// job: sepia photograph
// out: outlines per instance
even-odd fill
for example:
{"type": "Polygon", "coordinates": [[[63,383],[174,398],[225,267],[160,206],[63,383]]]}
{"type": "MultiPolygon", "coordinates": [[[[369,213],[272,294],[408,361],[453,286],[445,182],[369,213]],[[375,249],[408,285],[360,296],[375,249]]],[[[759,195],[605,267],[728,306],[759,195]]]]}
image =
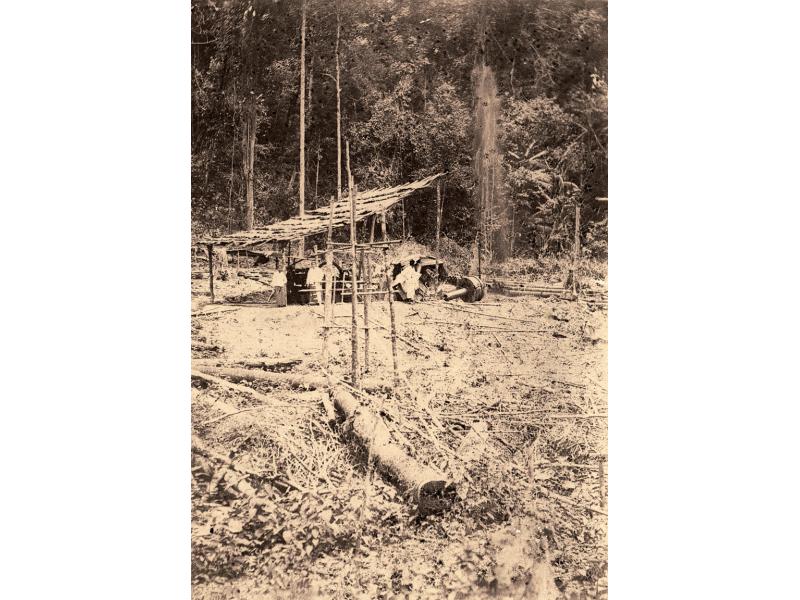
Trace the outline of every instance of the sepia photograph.
{"type": "Polygon", "coordinates": [[[7,83],[0,114],[3,175],[2,435],[3,597],[138,600],[585,600],[766,599],[795,597],[800,521],[796,515],[796,378],[800,324],[795,306],[797,195],[786,182],[797,169],[796,17],[792,3],[662,2],[587,0],[149,0],[131,3],[45,1],[4,6],[1,44],[7,83]]]}
{"type": "Polygon", "coordinates": [[[191,581],[194,600],[295,598],[332,599],[514,598],[583,600],[608,598],[608,120],[607,1],[600,0],[191,0],[191,581]]]}

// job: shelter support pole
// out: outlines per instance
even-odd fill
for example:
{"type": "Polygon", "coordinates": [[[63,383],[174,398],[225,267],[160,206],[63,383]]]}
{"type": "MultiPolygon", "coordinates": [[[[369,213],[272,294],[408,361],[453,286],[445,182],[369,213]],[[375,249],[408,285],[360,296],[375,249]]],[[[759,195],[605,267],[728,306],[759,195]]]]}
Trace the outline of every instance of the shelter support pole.
{"type": "Polygon", "coordinates": [[[350,236],[352,261],[351,280],[352,284],[351,297],[352,314],[351,339],[352,345],[351,368],[351,384],[357,389],[359,389],[358,332],[357,322],[358,300],[358,286],[356,274],[357,256],[357,252],[356,247],[357,243],[356,200],[357,194],[350,168],[349,140],[346,143],[346,149],[348,180],[348,184],[350,200],[350,236]]]}
{"type": "Polygon", "coordinates": [[[599,478],[600,504],[601,509],[605,509],[606,505],[605,490],[605,479],[603,459],[602,456],[599,460],[599,472],[598,470],[599,478]]]}
{"type": "MultiPolygon", "coordinates": [[[[388,253],[388,245],[383,247],[383,266],[387,282],[389,311],[390,317],[390,326],[391,344],[393,364],[393,378],[395,390],[400,386],[397,347],[397,341],[396,324],[394,306],[394,293],[392,289],[392,275],[389,268],[387,255],[388,253]]],[[[385,218],[382,218],[382,224],[385,239],[385,218]]]]}
{"type": "Polygon", "coordinates": [[[439,282],[439,270],[441,261],[440,246],[441,211],[441,186],[440,182],[437,182],[436,193],[436,265],[435,286],[438,290],[439,282]]]}
{"type": "Polygon", "coordinates": [[[363,247],[360,251],[361,273],[361,277],[364,281],[363,308],[364,334],[364,373],[369,373],[369,347],[370,337],[369,314],[369,309],[371,293],[371,275],[370,254],[364,252],[363,247]]]}
{"type": "Polygon", "coordinates": [[[406,226],[405,207],[405,203],[403,198],[401,201],[402,224],[402,240],[405,241],[406,239],[406,226]]]}
{"type": "Polygon", "coordinates": [[[573,272],[572,281],[572,289],[573,295],[577,295],[578,287],[578,266],[580,251],[580,206],[576,201],[575,212],[575,226],[573,252],[573,263],[572,268],[573,272]]]}
{"type": "MultiPolygon", "coordinates": [[[[392,289],[392,274],[389,268],[388,261],[388,251],[389,247],[387,243],[382,249],[384,274],[386,278],[390,320],[390,334],[393,364],[393,378],[395,389],[398,389],[400,384],[398,359],[397,350],[397,336],[394,306],[394,293],[392,289]]],[[[381,232],[384,242],[388,242],[386,219],[385,211],[381,213],[381,232]]]]}
{"type": "Polygon", "coordinates": [[[213,244],[208,244],[207,246],[209,265],[209,283],[210,289],[211,303],[215,303],[214,284],[214,275],[213,252],[213,244]]]}

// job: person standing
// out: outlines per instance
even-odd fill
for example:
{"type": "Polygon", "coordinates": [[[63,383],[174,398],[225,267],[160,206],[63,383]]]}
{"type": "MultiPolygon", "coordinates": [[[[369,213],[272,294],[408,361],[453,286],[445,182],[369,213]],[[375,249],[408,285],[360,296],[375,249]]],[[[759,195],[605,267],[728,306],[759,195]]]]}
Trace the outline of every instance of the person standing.
{"type": "Polygon", "coordinates": [[[276,268],[272,277],[272,285],[275,291],[276,306],[281,307],[285,307],[287,304],[287,292],[286,288],[287,284],[287,278],[283,268],[276,268]]]}
{"type": "Polygon", "coordinates": [[[309,268],[306,279],[307,287],[311,289],[316,299],[318,305],[323,305],[323,298],[322,283],[324,279],[324,271],[318,264],[316,259],[310,268],[309,268]]]}

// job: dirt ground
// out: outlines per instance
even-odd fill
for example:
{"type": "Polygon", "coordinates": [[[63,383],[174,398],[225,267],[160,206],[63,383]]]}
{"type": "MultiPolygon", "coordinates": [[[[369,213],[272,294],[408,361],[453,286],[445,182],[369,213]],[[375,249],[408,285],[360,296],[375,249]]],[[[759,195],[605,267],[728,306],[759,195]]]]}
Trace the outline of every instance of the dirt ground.
{"type": "MultiPolygon", "coordinates": [[[[262,395],[256,398],[213,383],[192,379],[193,434],[210,453],[193,453],[193,518],[192,569],[194,598],[471,598],[475,597],[602,598],[607,596],[606,490],[607,424],[607,312],[605,305],[548,297],[487,295],[481,303],[443,302],[396,303],[401,389],[393,388],[389,332],[374,325],[370,330],[368,380],[381,382],[364,402],[384,417],[396,443],[419,461],[442,470],[458,487],[456,502],[442,514],[423,516],[380,473],[341,428],[328,426],[319,390],[302,390],[261,382],[239,381],[262,395]],[[259,493],[258,502],[237,492],[235,484],[224,490],[224,459],[259,493]]],[[[192,280],[193,368],[257,365],[258,361],[288,363],[279,369],[300,375],[321,376],[323,307],[232,304],[209,304],[208,280],[192,280]]],[[[332,373],[346,379],[351,365],[350,304],[338,304],[332,336],[332,373]]],[[[217,297],[241,299],[266,287],[253,281],[234,277],[214,283],[217,297]]],[[[369,318],[386,327],[390,324],[386,301],[373,300],[369,318]]],[[[359,351],[363,367],[363,331],[359,351]]]]}

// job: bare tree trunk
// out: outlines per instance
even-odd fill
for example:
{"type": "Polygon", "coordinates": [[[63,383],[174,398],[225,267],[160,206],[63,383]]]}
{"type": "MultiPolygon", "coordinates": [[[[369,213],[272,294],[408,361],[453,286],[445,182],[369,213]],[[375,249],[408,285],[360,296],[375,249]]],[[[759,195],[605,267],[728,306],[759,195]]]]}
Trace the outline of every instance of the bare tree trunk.
{"type": "Polygon", "coordinates": [[[254,161],[255,143],[257,123],[256,106],[252,99],[248,98],[246,102],[243,118],[243,134],[242,138],[243,158],[243,173],[245,184],[246,193],[245,216],[245,230],[252,230],[254,227],[254,161]]]}
{"type": "MultiPolygon", "coordinates": [[[[305,105],[305,56],[306,34],[306,4],[304,0],[302,6],[301,41],[300,70],[300,148],[299,168],[300,170],[299,193],[299,215],[302,219],[305,214],[305,105]]],[[[304,237],[300,241],[299,255],[303,257],[304,251],[304,237]]]]}
{"type": "Polygon", "coordinates": [[[351,369],[351,383],[355,388],[359,388],[358,334],[357,321],[358,302],[357,283],[357,273],[356,269],[357,261],[357,254],[356,247],[357,243],[356,216],[356,198],[357,194],[350,168],[350,161],[349,142],[346,142],[346,148],[348,179],[348,185],[350,200],[350,237],[352,261],[351,280],[352,284],[351,295],[352,317],[352,325],[351,338],[352,346],[351,369]]]}
{"type": "Polygon", "coordinates": [[[318,191],[319,171],[321,156],[321,147],[318,139],[317,150],[317,154],[316,171],[314,191],[315,208],[318,208],[317,203],[318,191]]]}
{"type": "Polygon", "coordinates": [[[342,184],[341,180],[342,166],[341,137],[341,98],[340,75],[340,54],[339,50],[340,38],[340,15],[338,1],[336,7],[336,14],[337,22],[335,52],[336,76],[337,121],[337,201],[341,203],[341,196],[342,184]]]}

